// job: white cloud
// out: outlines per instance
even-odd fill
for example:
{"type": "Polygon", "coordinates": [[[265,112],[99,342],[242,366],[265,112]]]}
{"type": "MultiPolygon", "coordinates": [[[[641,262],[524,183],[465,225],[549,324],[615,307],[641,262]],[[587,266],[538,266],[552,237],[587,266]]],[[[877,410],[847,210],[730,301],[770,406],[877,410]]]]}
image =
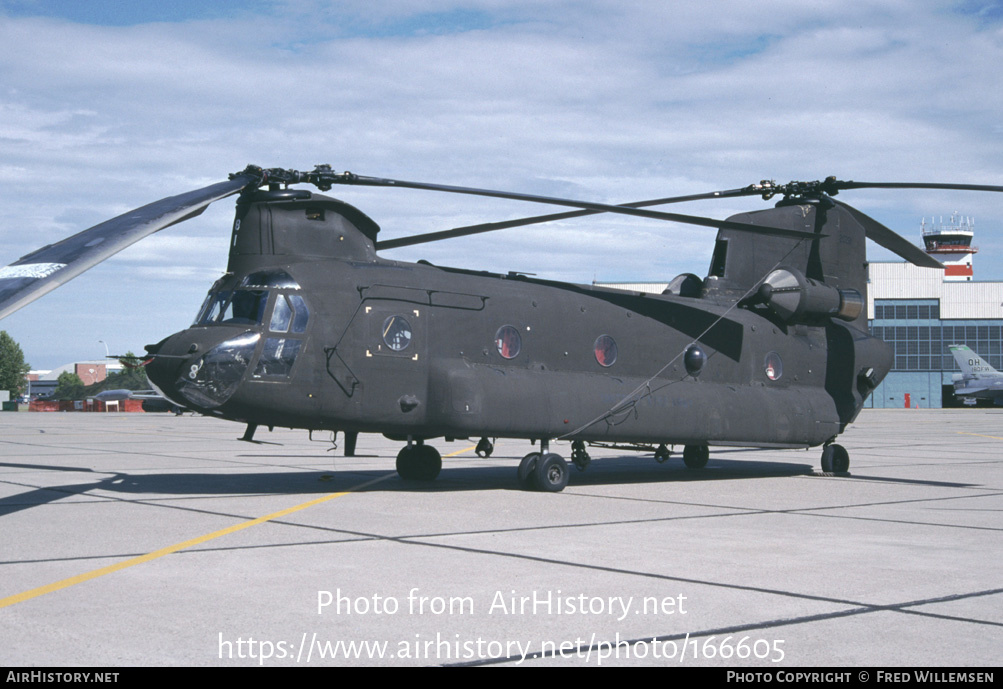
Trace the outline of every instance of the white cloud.
{"type": "MultiPolygon", "coordinates": [[[[301,3],[255,7],[230,17],[105,27],[12,14],[0,22],[0,102],[1,262],[8,262],[40,245],[154,199],[213,183],[249,163],[305,169],[323,161],[364,174],[618,202],[737,187],[765,178],[921,180],[1003,183],[998,67],[1003,57],[1003,34],[993,15],[963,14],[949,2],[720,2],[709,17],[706,5],[679,3],[536,3],[457,0],[447,3],[383,2],[301,3]]],[[[496,271],[521,270],[561,279],[667,279],[678,272],[705,272],[713,237],[710,231],[604,217],[570,222],[545,235],[528,229],[393,252],[392,256],[496,271]]],[[[228,199],[201,217],[124,252],[94,275],[81,276],[54,302],[108,324],[99,304],[73,301],[86,285],[129,279],[129,305],[155,304],[136,338],[151,342],[188,322],[216,271],[223,269],[232,205],[228,199]],[[161,277],[143,295],[150,274],[161,277]]],[[[338,188],[332,192],[374,216],[387,237],[548,212],[539,206],[393,190],[338,188]]],[[[983,248],[976,270],[980,277],[1003,278],[1003,260],[990,253],[989,235],[1003,224],[1003,203],[988,195],[860,192],[840,196],[915,239],[921,216],[959,211],[977,217],[983,248]]],[[[34,305],[3,325],[23,338],[62,340],[66,357],[74,346],[58,312],[34,305]]],[[[692,204],[679,211],[719,217],[765,204],[736,201],[692,204]]],[[[81,341],[111,337],[84,332],[81,341]]]]}

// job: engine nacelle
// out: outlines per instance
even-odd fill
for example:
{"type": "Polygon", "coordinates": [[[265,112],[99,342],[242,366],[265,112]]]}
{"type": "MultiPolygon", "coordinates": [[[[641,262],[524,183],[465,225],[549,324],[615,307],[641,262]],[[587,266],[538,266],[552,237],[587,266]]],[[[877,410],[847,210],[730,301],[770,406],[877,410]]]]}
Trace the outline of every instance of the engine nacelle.
{"type": "Polygon", "coordinates": [[[782,267],[773,271],[768,275],[759,289],[759,296],[762,302],[766,304],[784,321],[795,323],[807,323],[833,317],[848,321],[854,321],[863,310],[864,300],[859,291],[852,289],[838,289],[807,277],[793,268],[782,267]]]}

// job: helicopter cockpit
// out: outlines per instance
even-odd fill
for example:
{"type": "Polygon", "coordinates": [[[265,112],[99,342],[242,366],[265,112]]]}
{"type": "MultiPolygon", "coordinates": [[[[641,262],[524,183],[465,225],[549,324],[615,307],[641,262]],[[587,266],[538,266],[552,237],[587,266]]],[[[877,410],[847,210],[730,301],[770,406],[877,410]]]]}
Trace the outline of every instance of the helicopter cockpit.
{"type": "Polygon", "coordinates": [[[309,319],[309,309],[296,281],[282,269],[252,272],[234,284],[232,276],[224,276],[211,289],[192,327],[231,326],[250,326],[245,332],[217,344],[181,372],[174,387],[190,402],[205,408],[217,408],[233,395],[249,368],[253,379],[274,381],[288,378],[302,347],[309,319]]]}
{"type": "MultiPolygon", "coordinates": [[[[300,286],[283,270],[272,270],[252,273],[246,276],[231,290],[224,287],[229,280],[225,277],[219,280],[209,292],[192,326],[202,326],[216,324],[247,325],[261,325],[272,290],[299,290],[300,286]]],[[[270,329],[286,333],[292,323],[295,332],[304,332],[308,313],[304,300],[301,296],[295,294],[276,297],[270,329]]]]}

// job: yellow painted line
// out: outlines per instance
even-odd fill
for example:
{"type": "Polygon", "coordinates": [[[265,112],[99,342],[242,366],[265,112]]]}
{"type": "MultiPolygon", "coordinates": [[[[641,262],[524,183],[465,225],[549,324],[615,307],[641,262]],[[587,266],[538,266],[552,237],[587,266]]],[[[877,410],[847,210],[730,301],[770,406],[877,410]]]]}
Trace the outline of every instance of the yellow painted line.
{"type": "Polygon", "coordinates": [[[957,433],[966,435],[996,439],[1003,440],[1003,437],[987,435],[974,433],[962,432],[957,432],[957,433]]]}
{"type": "MultiPolygon", "coordinates": [[[[286,516],[348,494],[392,477],[397,474],[390,474],[364,483],[342,492],[334,493],[276,512],[163,548],[153,552],[88,572],[24,592],[0,599],[0,609],[22,602],[140,564],[237,532],[250,527],[286,516]]],[[[444,456],[451,457],[477,449],[475,445],[460,450],[444,456]]]]}
{"type": "Polygon", "coordinates": [[[323,503],[395,476],[397,474],[389,474],[356,486],[346,491],[331,494],[276,512],[163,548],[156,551],[24,592],[0,599],[0,609],[50,593],[165,556],[256,525],[280,518],[323,503]]]}

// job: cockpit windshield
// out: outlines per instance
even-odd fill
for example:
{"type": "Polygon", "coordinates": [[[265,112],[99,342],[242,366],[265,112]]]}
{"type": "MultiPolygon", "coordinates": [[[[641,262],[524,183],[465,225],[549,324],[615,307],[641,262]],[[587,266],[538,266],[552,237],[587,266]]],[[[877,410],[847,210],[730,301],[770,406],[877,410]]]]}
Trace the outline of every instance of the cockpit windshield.
{"type": "MultiPolygon", "coordinates": [[[[246,325],[260,325],[263,321],[271,290],[300,290],[299,285],[283,270],[270,270],[252,273],[244,277],[235,289],[229,290],[220,289],[221,281],[217,283],[209,293],[193,325],[227,324],[246,325]]],[[[305,318],[305,307],[296,308],[303,303],[302,298],[296,295],[278,295],[276,303],[277,311],[284,312],[290,310],[305,318]]],[[[303,332],[296,329],[296,321],[293,317],[293,332],[303,332]]],[[[277,313],[272,319],[281,318],[277,313]]]]}
{"type": "Polygon", "coordinates": [[[261,323],[269,294],[268,290],[243,290],[239,289],[234,291],[219,291],[210,293],[194,325],[206,325],[215,323],[224,324],[257,325],[261,323]]]}

